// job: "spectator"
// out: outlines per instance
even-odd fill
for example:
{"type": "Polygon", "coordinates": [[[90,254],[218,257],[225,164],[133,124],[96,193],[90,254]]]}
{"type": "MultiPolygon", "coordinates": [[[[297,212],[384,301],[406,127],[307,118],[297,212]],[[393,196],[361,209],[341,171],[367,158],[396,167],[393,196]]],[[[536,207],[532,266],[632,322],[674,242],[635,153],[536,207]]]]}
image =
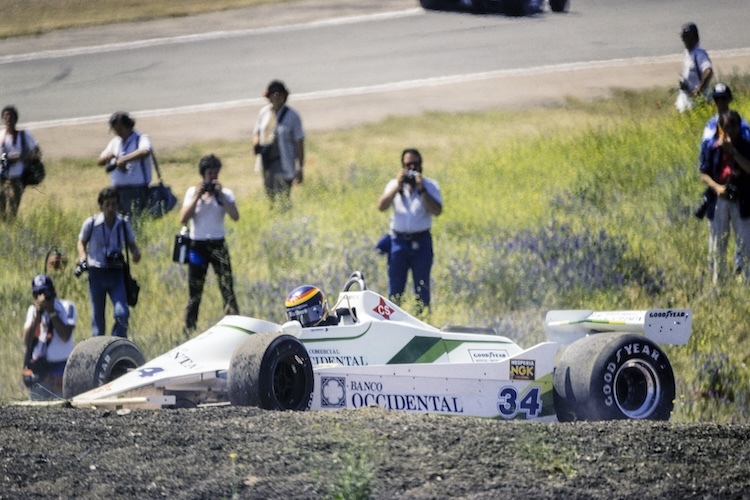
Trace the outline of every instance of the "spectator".
{"type": "Polygon", "coordinates": [[[74,348],[74,333],[77,317],[76,309],[72,302],[57,298],[53,282],[49,276],[41,274],[34,277],[32,281],[32,294],[35,302],[28,309],[24,329],[24,344],[26,348],[23,377],[25,384],[30,388],[30,400],[42,400],[62,397],[62,383],[64,370],[67,360],[74,348]]]}
{"type": "Polygon", "coordinates": [[[256,172],[262,168],[265,191],[272,203],[279,201],[284,209],[289,207],[292,182],[302,183],[304,162],[304,134],[299,114],[292,108],[286,105],[289,93],[283,82],[276,80],[269,82],[265,95],[270,103],[260,110],[254,129],[253,138],[254,151],[257,156],[256,163],[256,172]]]}
{"type": "MultiPolygon", "coordinates": [[[[733,100],[733,96],[730,87],[722,83],[717,83],[714,87],[711,96],[716,108],[717,113],[707,121],[703,131],[700,148],[701,151],[708,150],[703,143],[713,141],[717,131],[719,117],[730,110],[730,105],[733,100]]],[[[742,261],[741,244],[739,238],[739,234],[735,231],[735,273],[739,275],[742,271],[742,261]]],[[[743,119],[741,123],[741,134],[745,139],[750,140],[750,127],[747,122],[743,119]]],[[[706,200],[711,189],[707,187],[704,196],[704,200],[706,200]]],[[[702,213],[705,214],[705,203],[702,207],[702,213]]]]}
{"type": "MultiPolygon", "coordinates": [[[[737,235],[740,245],[743,263],[747,261],[750,254],[750,141],[743,137],[741,128],[742,120],[736,111],[728,111],[719,117],[718,127],[713,140],[704,142],[701,154],[701,179],[710,189],[706,214],[709,221],[709,250],[710,268],[714,285],[726,280],[726,253],[729,239],[730,225],[737,235]]],[[[750,277],[749,268],[745,265],[742,270],[746,280],[750,277]]]]}
{"type": "Polygon", "coordinates": [[[18,210],[25,187],[22,178],[27,161],[41,158],[41,153],[37,143],[28,131],[16,129],[19,116],[16,107],[9,105],[2,108],[2,119],[5,125],[0,146],[0,154],[5,154],[6,164],[0,171],[0,220],[13,220],[17,215],[18,210]]]}
{"type": "Polygon", "coordinates": [[[114,323],[111,335],[126,338],[130,313],[127,302],[124,274],[124,244],[128,246],[134,263],[139,263],[141,256],[129,218],[118,215],[119,203],[119,195],[117,189],[109,187],[102,190],[97,197],[101,212],[86,219],[83,223],[78,239],[77,247],[79,258],[78,276],[81,269],[88,269],[89,289],[92,312],[92,336],[105,335],[105,314],[106,298],[108,294],[113,304],[114,323]]]}
{"type": "Polygon", "coordinates": [[[115,135],[101,154],[98,160],[98,165],[106,166],[106,170],[110,175],[111,185],[117,190],[120,200],[120,210],[124,215],[137,216],[147,207],[148,195],[148,187],[152,180],[151,142],[148,135],[139,133],[134,129],[135,121],[128,113],[119,111],[112,114],[109,120],[110,129],[115,135]]]}
{"type": "Polygon", "coordinates": [[[226,233],[224,219],[227,214],[234,221],[240,220],[233,192],[219,184],[218,178],[222,164],[219,158],[213,155],[202,157],[199,163],[199,172],[202,178],[201,182],[187,190],[181,212],[180,218],[182,225],[189,224],[189,235],[191,242],[188,259],[189,299],[185,314],[185,330],[186,336],[195,330],[207,271],[210,263],[216,273],[224,305],[224,314],[229,315],[240,314],[233,288],[233,280],[230,257],[225,239],[226,233]]]}
{"type": "Polygon", "coordinates": [[[705,98],[709,83],[713,75],[713,68],[708,54],[699,45],[699,36],[697,26],[693,23],[688,23],[682,26],[681,36],[683,43],[686,48],[681,76],[679,93],[675,104],[679,112],[683,112],[693,108],[695,99],[703,95],[705,98]]]}
{"type": "Polygon", "coordinates": [[[404,149],[401,158],[402,166],[397,178],[389,181],[377,204],[379,210],[384,211],[393,206],[391,222],[391,242],[388,258],[389,295],[393,301],[399,302],[405,289],[408,270],[411,269],[415,292],[420,299],[420,308],[430,306],[430,274],[433,261],[433,249],[431,232],[432,218],[442,213],[442,202],[441,193],[437,182],[422,175],[422,157],[417,149],[404,149]]]}

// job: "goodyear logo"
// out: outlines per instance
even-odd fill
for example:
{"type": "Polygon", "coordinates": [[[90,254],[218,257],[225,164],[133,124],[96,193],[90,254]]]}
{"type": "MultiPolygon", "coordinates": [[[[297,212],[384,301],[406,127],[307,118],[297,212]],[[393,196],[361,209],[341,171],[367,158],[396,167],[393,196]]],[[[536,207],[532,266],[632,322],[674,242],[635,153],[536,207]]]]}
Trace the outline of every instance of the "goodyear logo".
{"type": "Polygon", "coordinates": [[[530,360],[510,359],[510,380],[535,380],[535,360],[530,360]]]}

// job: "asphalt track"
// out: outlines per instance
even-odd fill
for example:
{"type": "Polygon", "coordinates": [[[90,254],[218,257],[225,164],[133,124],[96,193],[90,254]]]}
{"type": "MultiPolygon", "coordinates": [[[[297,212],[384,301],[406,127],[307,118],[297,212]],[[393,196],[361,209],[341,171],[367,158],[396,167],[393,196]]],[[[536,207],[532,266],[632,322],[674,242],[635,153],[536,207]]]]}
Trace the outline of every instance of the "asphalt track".
{"type": "MultiPolygon", "coordinates": [[[[634,38],[612,31],[616,25],[631,26],[639,17],[612,2],[573,0],[569,14],[548,13],[531,20],[453,13],[422,12],[411,0],[386,0],[379,2],[340,0],[324,3],[317,0],[299,0],[286,7],[265,6],[187,18],[55,32],[41,37],[4,41],[0,50],[0,65],[7,68],[35,61],[94,55],[113,57],[136,48],[165,46],[169,51],[179,44],[194,45],[243,36],[290,37],[301,31],[343,29],[361,32],[377,22],[396,32],[427,21],[432,31],[421,35],[431,46],[421,47],[418,59],[408,52],[392,50],[393,66],[411,68],[402,74],[387,72],[388,64],[350,77],[314,73],[310,78],[294,77],[290,102],[301,112],[307,131],[345,127],[381,120],[389,115],[416,115],[428,110],[460,111],[554,105],[567,96],[594,98],[609,94],[612,88],[638,89],[673,86],[681,63],[678,27],[686,19],[700,19],[704,40],[719,74],[749,71],[750,53],[738,29],[721,29],[721,36],[709,35],[719,30],[721,17],[736,12],[728,24],[747,27],[748,10],[735,0],[719,0],[704,8],[695,0],[663,1],[671,15],[665,20],[663,13],[649,11],[649,2],[637,1],[645,19],[643,31],[634,38]],[[516,31],[543,30],[550,38],[537,36],[520,47],[508,47],[509,42],[487,48],[483,34],[494,29],[502,36],[515,36],[516,31]],[[502,50],[504,63],[493,66],[487,55],[502,50]],[[571,38],[571,33],[581,34],[575,43],[555,45],[557,39],[571,38]],[[464,38],[475,44],[453,51],[464,38]],[[440,53],[451,52],[450,65],[439,58],[440,53]]],[[[149,132],[161,151],[201,140],[249,138],[253,120],[264,101],[260,96],[264,82],[272,77],[252,67],[239,95],[232,88],[215,97],[172,105],[167,99],[140,107],[136,103],[128,108],[138,118],[138,128],[149,132]]],[[[23,125],[33,130],[48,159],[70,156],[96,156],[109,136],[105,120],[111,110],[102,108],[97,112],[54,116],[54,106],[47,105],[45,118],[36,121],[21,97],[19,104],[23,125]]],[[[327,49],[337,65],[351,57],[352,48],[340,40],[327,49]]],[[[144,92],[170,84],[143,80],[144,92]]],[[[298,56],[289,55],[288,66],[301,66],[298,56]]],[[[669,94],[665,92],[663,105],[671,105],[669,94]]],[[[282,50],[275,58],[287,57],[282,50]]]]}

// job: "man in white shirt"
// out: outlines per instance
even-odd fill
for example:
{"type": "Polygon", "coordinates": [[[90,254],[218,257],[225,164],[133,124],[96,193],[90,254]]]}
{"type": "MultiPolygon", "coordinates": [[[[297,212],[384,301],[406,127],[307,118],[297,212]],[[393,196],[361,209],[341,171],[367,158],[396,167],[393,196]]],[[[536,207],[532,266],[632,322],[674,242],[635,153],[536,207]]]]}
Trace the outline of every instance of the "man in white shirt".
{"type": "Polygon", "coordinates": [[[76,309],[72,302],[57,298],[53,282],[48,275],[36,275],[32,281],[32,294],[35,302],[28,309],[24,329],[24,343],[26,350],[23,375],[25,384],[30,388],[30,400],[62,398],[62,379],[67,360],[74,348],[73,334],[77,318],[76,309]]]}
{"type": "Polygon", "coordinates": [[[707,92],[713,75],[712,64],[708,55],[699,45],[699,36],[697,26],[693,23],[686,23],[681,29],[681,38],[686,49],[682,68],[679,93],[675,104],[679,112],[683,112],[693,108],[695,99],[701,97],[708,98],[707,92]]]}
{"type": "Polygon", "coordinates": [[[401,300],[405,287],[409,269],[411,269],[415,292],[418,296],[420,309],[429,307],[431,298],[430,291],[430,274],[433,261],[433,250],[431,232],[432,218],[442,213],[442,199],[440,189],[436,181],[422,176],[422,157],[418,150],[409,148],[402,152],[402,166],[398,177],[388,182],[376,205],[381,212],[393,207],[391,222],[391,238],[388,259],[389,297],[397,303],[401,300]]]}

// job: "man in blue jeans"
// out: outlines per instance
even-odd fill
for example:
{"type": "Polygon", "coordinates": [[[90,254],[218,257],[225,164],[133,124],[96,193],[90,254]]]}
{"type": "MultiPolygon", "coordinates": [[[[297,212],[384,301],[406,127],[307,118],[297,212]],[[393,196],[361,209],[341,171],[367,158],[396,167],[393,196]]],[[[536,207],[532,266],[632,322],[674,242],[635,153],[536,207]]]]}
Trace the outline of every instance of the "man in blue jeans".
{"type": "Polygon", "coordinates": [[[422,157],[418,150],[409,148],[403,151],[401,157],[402,165],[398,177],[389,181],[377,204],[379,210],[384,211],[393,206],[391,221],[391,242],[388,260],[389,296],[395,302],[400,302],[405,289],[408,272],[411,268],[415,292],[419,298],[420,310],[430,306],[430,274],[433,261],[433,251],[431,229],[433,216],[439,216],[442,211],[442,199],[440,189],[436,181],[422,176],[422,157]]]}
{"type": "Polygon", "coordinates": [[[98,201],[101,212],[86,219],[83,224],[78,239],[77,248],[79,256],[79,269],[87,269],[89,274],[89,290],[91,302],[92,326],[92,336],[105,335],[105,310],[107,294],[112,300],[114,320],[112,335],[126,338],[130,313],[127,303],[124,269],[125,259],[125,245],[129,249],[133,262],[138,263],[142,257],[129,219],[118,214],[119,202],[119,194],[116,188],[104,188],[99,194],[98,201]]]}

